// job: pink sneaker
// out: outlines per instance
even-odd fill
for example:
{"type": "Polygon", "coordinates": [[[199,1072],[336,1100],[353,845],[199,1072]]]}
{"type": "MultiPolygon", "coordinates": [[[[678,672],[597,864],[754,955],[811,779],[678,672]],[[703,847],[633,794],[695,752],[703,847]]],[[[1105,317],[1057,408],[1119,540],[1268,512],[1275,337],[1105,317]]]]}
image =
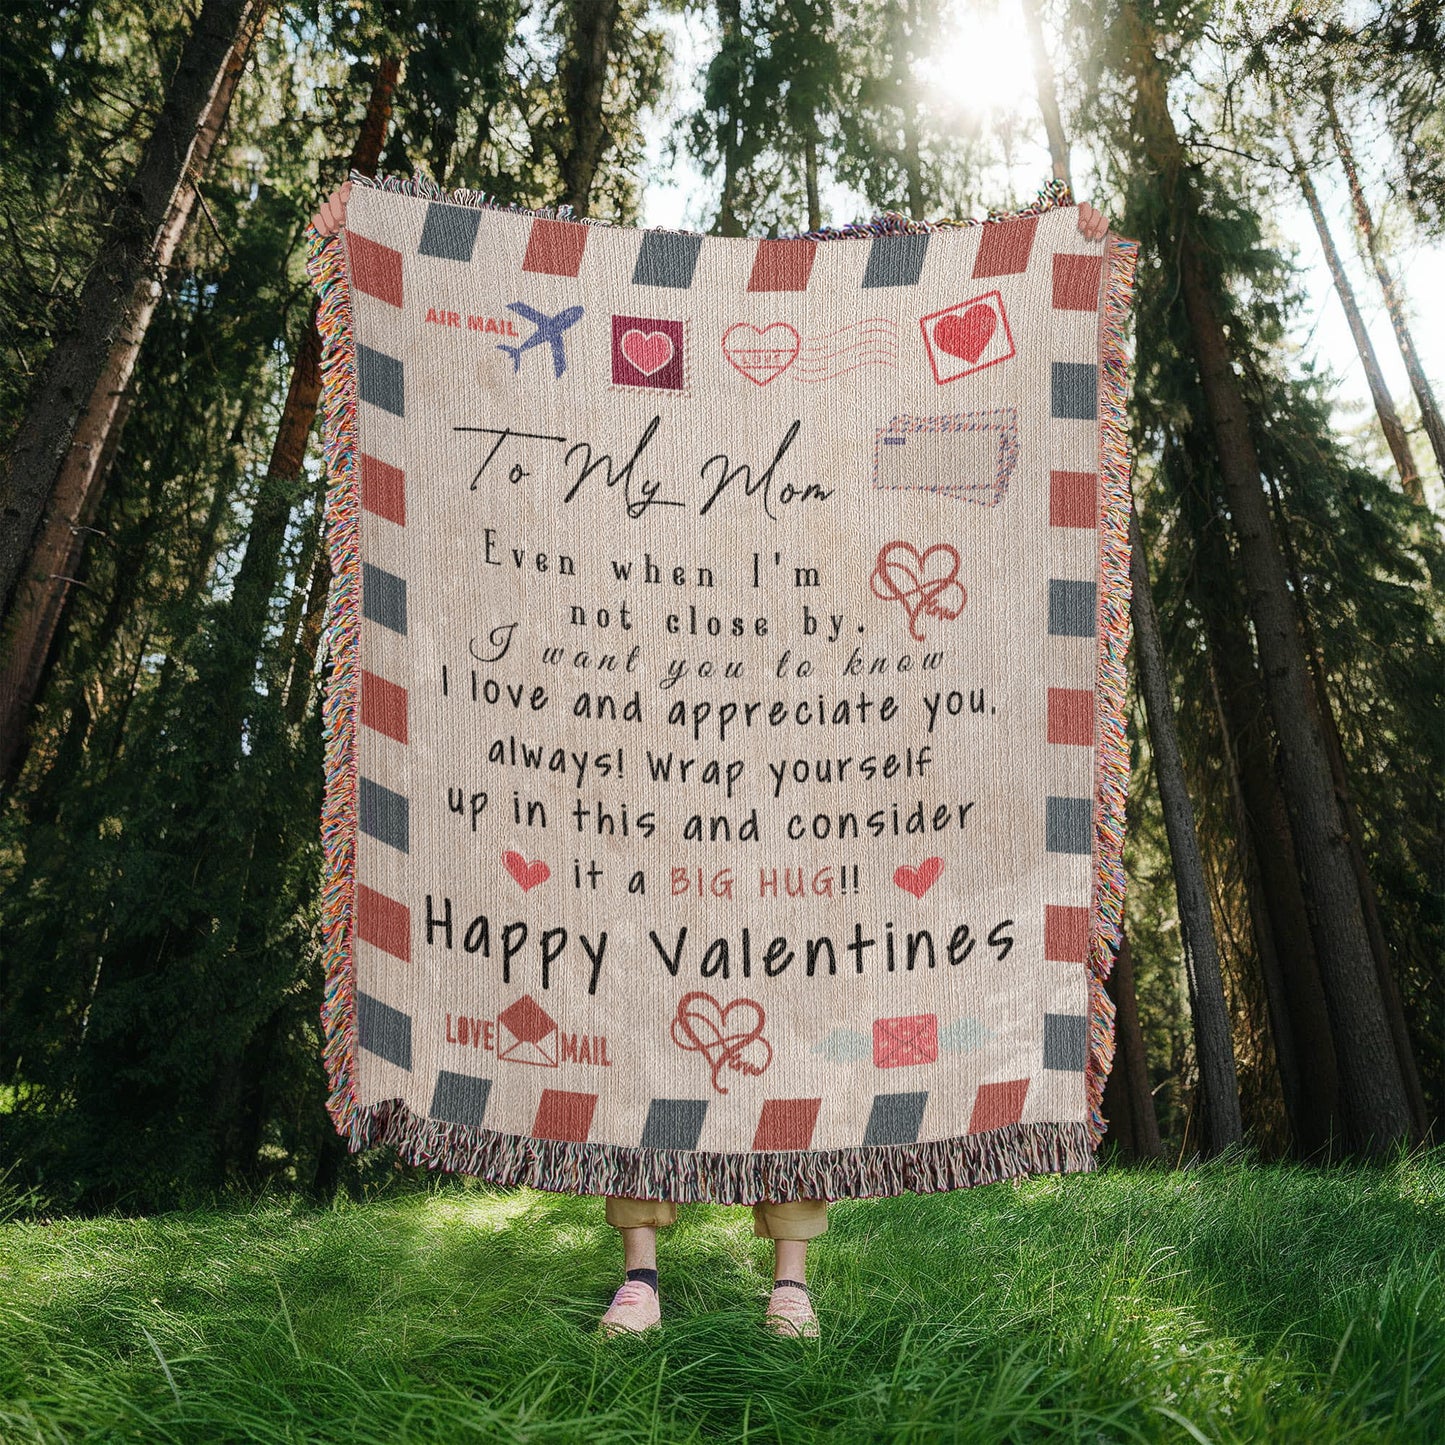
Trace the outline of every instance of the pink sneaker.
{"type": "Polygon", "coordinates": [[[630,1332],[639,1333],[650,1328],[660,1327],[660,1300],[657,1292],[644,1280],[627,1280],[616,1292],[609,1307],[599,1323],[604,1334],[611,1335],[630,1332]]]}
{"type": "Polygon", "coordinates": [[[806,1286],[798,1281],[780,1280],[775,1282],[764,1317],[764,1325],[777,1335],[818,1338],[819,1327],[806,1286]]]}

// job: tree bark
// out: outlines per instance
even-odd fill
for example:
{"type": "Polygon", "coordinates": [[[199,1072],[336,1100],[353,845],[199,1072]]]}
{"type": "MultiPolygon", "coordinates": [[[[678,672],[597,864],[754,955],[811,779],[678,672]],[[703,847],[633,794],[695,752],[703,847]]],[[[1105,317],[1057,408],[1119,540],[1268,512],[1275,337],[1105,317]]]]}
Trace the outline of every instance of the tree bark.
{"type": "Polygon", "coordinates": [[[1272,525],[1249,415],[1207,273],[1192,231],[1181,146],[1167,104],[1162,67],[1132,5],[1123,12],[1131,27],[1130,60],[1137,86],[1136,128],[1172,202],[1177,233],[1174,239],[1183,305],[1194,343],[1206,408],[1234,529],[1269,703],[1281,747],[1282,782],[1306,901],[1311,914],[1336,1048],[1349,1145],[1365,1152],[1381,1152],[1416,1136],[1376,977],[1345,829],[1334,792],[1326,746],[1310,697],[1311,686],[1301,641],[1299,619],[1272,525]]]}
{"type": "Polygon", "coordinates": [[[567,0],[566,48],[559,75],[568,127],[567,145],[558,158],[564,200],[579,217],[588,215],[592,189],[600,162],[609,142],[603,104],[614,33],[620,8],[619,0],[567,0]]]}
{"type": "MultiPolygon", "coordinates": [[[[1417,1135],[1422,1138],[1429,1128],[1428,1111],[1379,910],[1378,895],[1363,850],[1363,833],[1347,777],[1343,744],[1327,686],[1321,649],[1308,613],[1301,614],[1307,658],[1313,685],[1313,703],[1324,734],[1335,792],[1347,833],[1350,859],[1359,888],[1360,898],[1383,1004],[1417,1135]]],[[[1272,486],[1277,526],[1283,542],[1284,558],[1295,595],[1303,595],[1299,563],[1279,496],[1272,486]]]]}
{"type": "Polygon", "coordinates": [[[818,152],[817,139],[814,134],[809,134],[804,140],[804,162],[807,220],[807,230],[818,231],[822,225],[818,170],[818,152]]]}
{"type": "Polygon", "coordinates": [[[96,263],[81,291],[74,324],[52,347],[36,381],[0,486],[4,504],[0,529],[0,607],[5,618],[0,675],[0,781],[13,777],[28,719],[83,545],[85,518],[95,514],[103,458],[116,444],[136,358],[163,288],[160,279],[173,257],[196,202],[198,178],[203,174],[266,7],[265,0],[205,0],[133,179],[118,200],[96,263]]]}
{"type": "Polygon", "coordinates": [[[1420,409],[1423,426],[1430,441],[1440,471],[1445,477],[1445,423],[1415,348],[1402,297],[1386,261],[1358,173],[1351,147],[1340,120],[1332,94],[1326,89],[1325,106],[1332,134],[1349,186],[1360,239],[1365,257],[1374,267],[1410,381],[1420,409]]]}
{"type": "Polygon", "coordinates": [[[1364,370],[1381,427],[1397,468],[1402,488],[1411,499],[1421,505],[1425,503],[1424,490],[1408,436],[1396,410],[1351,284],[1332,236],[1317,192],[1292,134],[1289,138],[1297,178],[1314,222],[1331,275],[1364,370]]]}
{"type": "Polygon", "coordinates": [[[1135,976],[1127,935],[1123,933],[1105,988],[1115,1005],[1115,1060],[1106,1085],[1102,1108],[1108,1121],[1106,1137],[1115,1141],[1124,1155],[1132,1159],[1160,1159],[1163,1153],[1138,1016],[1135,976]]]}
{"type": "Polygon", "coordinates": [[[1132,605],[1139,684],[1144,701],[1175,879],[1202,1097],[1202,1152],[1212,1155],[1243,1139],[1243,1131],[1229,1013],[1224,994],[1209,898],[1204,878],[1192,803],[1187,792],[1142,536],[1131,503],[1130,530],[1132,605]]]}

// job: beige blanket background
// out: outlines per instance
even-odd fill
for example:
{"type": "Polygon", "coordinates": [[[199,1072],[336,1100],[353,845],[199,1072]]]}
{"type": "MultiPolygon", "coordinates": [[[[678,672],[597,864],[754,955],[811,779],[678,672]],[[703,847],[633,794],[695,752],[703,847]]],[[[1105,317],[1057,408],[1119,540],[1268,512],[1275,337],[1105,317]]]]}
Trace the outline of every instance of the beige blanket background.
{"type": "Polygon", "coordinates": [[[326,1023],[333,1117],[354,1148],[391,1140],[413,1161],[546,1188],[726,1201],[924,1191],[1092,1165],[1113,1020],[1102,985],[1118,930],[1125,751],[1121,710],[1127,627],[1127,498],[1122,331],[1135,254],[1131,242],[1087,243],[1059,195],[1012,219],[928,229],[897,222],[826,239],[723,239],[572,222],[495,209],[421,183],[356,178],[344,233],[313,240],[312,275],[322,297],[331,597],[327,628],[326,1023]]]}

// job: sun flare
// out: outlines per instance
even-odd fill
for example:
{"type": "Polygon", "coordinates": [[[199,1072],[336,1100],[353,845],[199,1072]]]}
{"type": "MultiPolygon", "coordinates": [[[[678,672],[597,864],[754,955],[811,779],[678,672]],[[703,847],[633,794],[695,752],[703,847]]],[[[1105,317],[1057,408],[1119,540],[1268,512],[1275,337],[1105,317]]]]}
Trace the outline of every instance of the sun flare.
{"type": "Polygon", "coordinates": [[[921,78],[944,102],[980,119],[990,115],[1036,105],[1028,35],[1019,0],[957,0],[949,12],[944,37],[935,56],[920,66],[921,78]]]}

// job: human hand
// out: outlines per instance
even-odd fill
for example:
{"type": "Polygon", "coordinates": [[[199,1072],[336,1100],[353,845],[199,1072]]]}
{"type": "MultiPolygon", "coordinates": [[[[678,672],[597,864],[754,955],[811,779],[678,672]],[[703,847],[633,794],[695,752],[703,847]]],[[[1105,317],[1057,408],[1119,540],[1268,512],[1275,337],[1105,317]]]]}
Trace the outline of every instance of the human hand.
{"type": "Polygon", "coordinates": [[[1090,204],[1085,202],[1078,205],[1078,229],[1085,238],[1091,241],[1101,241],[1109,231],[1109,221],[1105,215],[1090,204]]]}
{"type": "Polygon", "coordinates": [[[344,226],[347,203],[352,183],[347,180],[322,203],[320,210],[312,218],[312,225],[323,235],[334,235],[344,226]]]}

